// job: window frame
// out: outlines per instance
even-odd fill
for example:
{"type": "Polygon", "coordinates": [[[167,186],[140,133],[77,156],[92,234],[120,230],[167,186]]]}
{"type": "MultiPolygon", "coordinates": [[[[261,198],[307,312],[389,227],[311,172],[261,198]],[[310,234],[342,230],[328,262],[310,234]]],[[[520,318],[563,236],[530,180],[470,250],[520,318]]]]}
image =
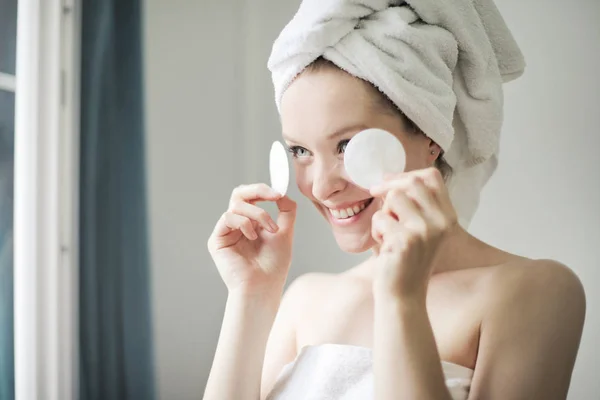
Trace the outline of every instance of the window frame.
{"type": "Polygon", "coordinates": [[[18,2],[17,21],[17,58],[15,78],[14,231],[14,311],[15,397],[21,399],[74,400],[78,398],[78,259],[79,85],[80,0],[29,0],[18,2]]]}

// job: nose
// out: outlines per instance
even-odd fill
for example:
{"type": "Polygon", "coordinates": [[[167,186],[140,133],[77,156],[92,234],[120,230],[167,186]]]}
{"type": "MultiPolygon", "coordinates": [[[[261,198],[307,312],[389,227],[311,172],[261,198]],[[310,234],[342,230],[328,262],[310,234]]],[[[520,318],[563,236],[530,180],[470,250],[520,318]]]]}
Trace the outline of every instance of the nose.
{"type": "Polygon", "coordinates": [[[348,183],[343,164],[344,163],[338,159],[333,160],[324,160],[314,163],[312,191],[314,197],[320,201],[325,201],[335,194],[344,190],[348,183]]]}

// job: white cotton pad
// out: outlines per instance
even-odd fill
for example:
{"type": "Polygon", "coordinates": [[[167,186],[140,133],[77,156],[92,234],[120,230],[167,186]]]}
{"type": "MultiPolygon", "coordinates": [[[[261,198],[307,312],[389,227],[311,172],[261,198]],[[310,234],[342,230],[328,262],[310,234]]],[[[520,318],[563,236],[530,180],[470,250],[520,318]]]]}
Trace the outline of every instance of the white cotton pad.
{"type": "Polygon", "coordinates": [[[406,154],[403,146],[399,139],[388,132],[380,129],[367,129],[356,134],[347,145],[344,154],[344,163],[346,171],[352,181],[363,188],[368,189],[383,182],[384,175],[404,172],[406,161],[406,154]]]}
{"type": "Polygon", "coordinates": [[[283,195],[285,195],[287,191],[289,182],[289,168],[287,152],[283,145],[279,141],[275,141],[272,145],[270,153],[270,172],[271,186],[274,190],[283,195]]]}

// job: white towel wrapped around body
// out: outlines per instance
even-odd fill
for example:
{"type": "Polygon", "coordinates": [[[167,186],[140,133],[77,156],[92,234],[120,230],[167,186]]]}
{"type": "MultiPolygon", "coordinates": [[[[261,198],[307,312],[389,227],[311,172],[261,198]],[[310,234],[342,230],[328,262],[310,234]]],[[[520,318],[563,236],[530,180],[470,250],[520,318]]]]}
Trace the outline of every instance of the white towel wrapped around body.
{"type": "MultiPolygon", "coordinates": [[[[283,367],[271,391],[267,396],[266,400],[370,400],[374,398],[374,385],[373,356],[372,349],[358,346],[339,344],[321,344],[305,346],[301,349],[295,360],[283,367]]],[[[464,400],[468,398],[474,371],[458,364],[441,361],[445,384],[453,400],[464,400]]]]}
{"type": "Polygon", "coordinates": [[[272,74],[278,110],[284,92],[298,74],[319,57],[323,57],[349,73],[373,84],[444,150],[446,159],[455,171],[448,187],[462,225],[467,228],[478,206],[480,191],[496,169],[503,115],[503,83],[521,76],[526,64],[519,48],[492,0],[303,0],[298,11],[274,43],[268,66],[272,74]]]}

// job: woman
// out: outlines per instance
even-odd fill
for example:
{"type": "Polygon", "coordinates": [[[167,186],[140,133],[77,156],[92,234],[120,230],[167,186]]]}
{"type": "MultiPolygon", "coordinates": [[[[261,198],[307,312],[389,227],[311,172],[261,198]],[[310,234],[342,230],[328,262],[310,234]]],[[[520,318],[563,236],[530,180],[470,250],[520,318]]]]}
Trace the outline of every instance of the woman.
{"type": "MultiPolygon", "coordinates": [[[[373,257],[341,274],[310,273],[296,279],[281,298],[291,262],[296,203],[261,183],[234,189],[229,206],[216,225],[207,245],[229,292],[221,333],[204,399],[368,398],[387,399],[565,399],[583,328],[586,300],[579,279],[565,266],[553,260],[533,260],[504,252],[471,236],[458,222],[457,212],[446,185],[454,177],[444,157],[448,145],[442,138],[434,141],[435,131],[426,132],[403,108],[401,100],[393,100],[377,82],[369,82],[367,63],[360,78],[338,63],[318,56],[280,88],[279,106],[283,135],[293,157],[298,187],[328,222],[341,250],[356,253],[372,250],[373,257]],[[387,178],[384,184],[366,191],[351,183],[342,166],[344,148],[353,135],[367,128],[382,128],[400,139],[407,152],[407,172],[387,178]],[[280,210],[276,221],[255,204],[262,201],[274,201],[280,210]],[[357,375],[346,373],[359,364],[362,369],[357,375]]],[[[289,28],[314,32],[308,28],[298,28],[299,22],[331,21],[335,18],[306,18],[306,0],[289,28]]],[[[377,11],[383,14],[366,22],[389,20],[389,8],[403,6],[393,0],[377,11]]],[[[411,10],[400,10],[402,15],[414,11],[424,17],[427,13],[411,2],[411,10]]],[[[338,18],[348,1],[335,10],[338,18]]],[[[359,23],[351,29],[370,29],[359,23]]],[[[468,122],[468,112],[461,117],[468,122]]]]}

